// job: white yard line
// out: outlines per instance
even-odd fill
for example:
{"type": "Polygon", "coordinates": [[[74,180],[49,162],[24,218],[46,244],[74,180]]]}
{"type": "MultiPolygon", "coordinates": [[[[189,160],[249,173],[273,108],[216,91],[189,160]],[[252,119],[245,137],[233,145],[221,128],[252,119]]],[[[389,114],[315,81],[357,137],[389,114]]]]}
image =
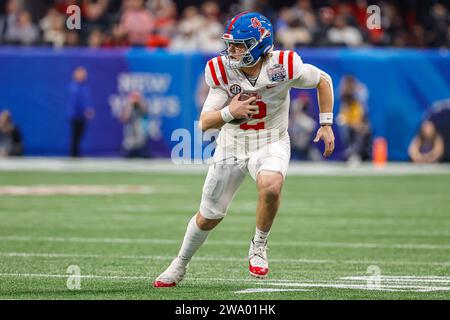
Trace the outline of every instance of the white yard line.
{"type": "Polygon", "coordinates": [[[304,289],[288,289],[270,288],[250,288],[246,289],[233,292],[238,294],[253,293],[263,293],[270,292],[268,293],[279,292],[305,292],[310,291],[312,290],[304,289]]]}
{"type": "MultiPolygon", "coordinates": [[[[401,285],[379,285],[379,286],[363,284],[357,284],[335,283],[270,283],[265,283],[265,285],[284,286],[290,287],[307,288],[309,289],[314,288],[346,289],[364,290],[371,291],[378,291],[401,292],[420,292],[443,291],[450,291],[450,287],[432,286],[423,286],[401,285]]],[[[244,290],[239,291],[235,291],[235,293],[249,293],[244,290]]]]}
{"type": "MultiPolygon", "coordinates": [[[[81,274],[80,276],[81,278],[92,279],[117,280],[153,280],[153,275],[145,276],[128,276],[106,275],[85,275],[81,274]]],[[[195,278],[197,279],[187,277],[184,281],[203,282],[210,282],[214,281],[219,282],[240,282],[265,283],[267,280],[258,279],[254,278],[233,279],[217,278],[195,278]]],[[[67,278],[74,275],[66,274],[55,274],[33,273],[0,273],[0,277],[28,277],[51,278],[67,278]]],[[[271,279],[270,282],[283,283],[289,280],[275,279],[271,279]]]]}
{"type": "Polygon", "coordinates": [[[326,288],[349,289],[371,290],[380,291],[413,291],[417,292],[440,291],[450,291],[450,286],[435,286],[435,284],[428,285],[411,285],[410,283],[406,284],[387,283],[383,283],[378,285],[372,284],[333,283],[286,283],[272,282],[268,282],[264,284],[267,285],[289,287],[312,288],[326,288]]]}
{"type": "MultiPolygon", "coordinates": [[[[271,242],[269,246],[276,246],[287,247],[291,246],[296,247],[310,247],[333,248],[355,248],[378,249],[413,249],[436,250],[450,250],[450,244],[422,244],[418,243],[414,244],[394,244],[372,243],[344,242],[298,241],[285,241],[281,242],[271,242]]],[[[128,244],[132,243],[153,244],[166,244],[170,245],[175,244],[180,244],[180,239],[139,238],[95,238],[73,237],[46,237],[38,236],[34,237],[24,236],[0,236],[0,240],[5,241],[33,241],[56,242],[94,243],[117,244],[128,244]]],[[[209,245],[234,245],[239,246],[248,245],[248,241],[230,240],[209,240],[205,243],[209,245]]]]}
{"type": "MultiPolygon", "coordinates": [[[[98,254],[58,253],[44,253],[22,252],[0,252],[0,256],[5,257],[14,257],[31,258],[35,257],[42,258],[89,258],[112,259],[159,260],[165,260],[169,261],[173,259],[173,256],[147,255],[110,255],[98,254]]],[[[450,261],[446,262],[429,262],[407,261],[395,261],[387,260],[383,261],[357,260],[342,260],[320,259],[294,259],[272,258],[271,257],[270,262],[288,263],[321,264],[352,264],[371,265],[375,264],[380,265],[404,265],[441,266],[450,266],[450,261]]],[[[221,262],[231,261],[242,262],[248,260],[245,258],[212,256],[204,257],[197,257],[199,256],[193,258],[194,261],[223,261],[221,262]]],[[[365,277],[354,277],[354,279],[341,278],[347,280],[360,280],[365,277]]]]}
{"type": "MultiPolygon", "coordinates": [[[[0,277],[29,277],[52,278],[67,278],[70,276],[74,277],[73,275],[65,274],[50,274],[30,273],[0,273],[0,277]]],[[[87,279],[91,279],[118,280],[147,280],[150,278],[147,276],[120,276],[98,275],[79,275],[78,277],[87,279]]]]}
{"type": "MultiPolygon", "coordinates": [[[[191,280],[203,282],[205,281],[209,282],[213,281],[222,282],[251,282],[254,284],[259,283],[257,284],[279,287],[288,287],[286,288],[250,288],[234,292],[236,293],[246,293],[295,291],[303,291],[307,289],[320,288],[345,289],[351,289],[375,291],[408,292],[450,291],[450,286],[437,286],[415,285],[410,285],[396,284],[392,285],[388,284],[379,285],[359,284],[352,284],[331,282],[313,283],[287,282],[284,280],[278,280],[262,281],[255,279],[232,279],[211,278],[207,279],[200,279],[196,280],[192,279],[186,279],[187,281],[191,280]]],[[[103,275],[79,275],[80,279],[116,280],[148,280],[152,278],[149,276],[125,276],[103,275]]],[[[67,278],[74,275],[62,274],[23,273],[0,273],[0,277],[52,278],[67,278]]]]}
{"type": "MultiPolygon", "coordinates": [[[[382,282],[407,283],[415,282],[414,283],[420,282],[429,283],[445,283],[450,284],[450,276],[391,276],[381,275],[376,277],[382,282]]],[[[338,278],[342,280],[365,281],[374,281],[374,276],[352,276],[348,277],[344,277],[338,278]]]]}
{"type": "MultiPolygon", "coordinates": [[[[34,157],[32,158],[13,158],[0,160],[0,171],[40,171],[63,172],[140,172],[174,174],[206,174],[208,166],[207,164],[194,164],[176,165],[169,159],[139,160],[109,159],[103,159],[87,158],[74,160],[65,158],[42,158],[34,157]]],[[[348,164],[340,162],[298,162],[292,161],[289,167],[288,175],[296,175],[309,176],[313,175],[340,176],[394,175],[425,174],[450,174],[450,165],[446,164],[439,164],[423,165],[407,163],[389,163],[383,167],[375,167],[370,163],[349,166],[348,164]]]]}

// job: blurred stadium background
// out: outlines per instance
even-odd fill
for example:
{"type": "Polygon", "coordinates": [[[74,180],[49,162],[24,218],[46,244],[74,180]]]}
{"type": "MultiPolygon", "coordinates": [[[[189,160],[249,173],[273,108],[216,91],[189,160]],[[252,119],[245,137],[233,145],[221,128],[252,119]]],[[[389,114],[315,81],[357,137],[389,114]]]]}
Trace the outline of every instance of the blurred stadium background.
{"type": "Polygon", "coordinates": [[[447,1],[244,0],[240,1],[106,0],[0,0],[0,284],[0,298],[146,298],[163,299],[203,298],[313,298],[449,298],[450,178],[450,57],[450,8],[447,1]],[[176,252],[188,220],[197,209],[207,165],[200,165],[207,142],[203,142],[195,124],[207,93],[203,71],[207,61],[224,49],[221,37],[225,21],[243,10],[259,11],[274,22],[276,49],[296,50],[304,61],[326,70],[334,80],[336,151],[330,159],[321,159],[322,146],[311,143],[319,123],[315,90],[292,90],[291,95],[290,133],[292,142],[292,163],[278,222],[272,233],[273,280],[272,290],[287,280],[298,291],[250,291],[261,283],[245,282],[245,249],[253,228],[255,197],[254,186],[247,180],[231,209],[229,216],[200,252],[192,271],[177,293],[152,291],[148,285],[176,252]],[[172,132],[182,127],[191,137],[191,152],[182,156],[192,165],[174,165],[169,158],[180,141],[172,132]],[[67,266],[78,265],[85,277],[87,291],[66,289],[67,266]],[[380,266],[384,276],[381,287],[367,287],[366,278],[369,265],[380,266]],[[67,21],[73,18],[70,5],[80,6],[81,29],[68,30],[67,21]],[[367,28],[369,5],[379,6],[379,28],[367,28]],[[228,279],[218,279],[214,272],[219,265],[230,270],[228,279]],[[323,203],[324,196],[332,201],[331,205],[323,203]]]}

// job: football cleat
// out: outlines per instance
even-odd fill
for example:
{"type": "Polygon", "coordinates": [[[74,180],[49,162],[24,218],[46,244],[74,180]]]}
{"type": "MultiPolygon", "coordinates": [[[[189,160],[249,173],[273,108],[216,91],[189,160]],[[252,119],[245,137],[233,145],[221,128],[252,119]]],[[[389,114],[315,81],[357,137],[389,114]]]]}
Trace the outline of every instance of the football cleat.
{"type": "Polygon", "coordinates": [[[267,243],[263,246],[258,246],[257,248],[252,238],[250,245],[249,254],[249,271],[251,275],[257,278],[265,278],[269,272],[269,268],[268,263],[266,249],[267,251],[267,243]]]}
{"type": "Polygon", "coordinates": [[[176,286],[176,284],[182,280],[186,272],[187,268],[187,264],[178,257],[172,261],[172,262],[166,270],[161,274],[157,277],[153,284],[154,287],[171,287],[176,286]]]}

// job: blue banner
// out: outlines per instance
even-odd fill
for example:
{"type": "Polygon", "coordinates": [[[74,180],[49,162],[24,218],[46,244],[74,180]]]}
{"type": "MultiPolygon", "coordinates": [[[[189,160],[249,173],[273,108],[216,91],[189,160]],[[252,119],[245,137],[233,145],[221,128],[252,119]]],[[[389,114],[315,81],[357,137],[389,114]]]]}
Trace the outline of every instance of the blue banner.
{"type": "MultiPolygon", "coordinates": [[[[70,136],[70,125],[67,113],[69,98],[69,87],[74,69],[82,65],[88,70],[88,84],[91,90],[95,117],[88,123],[82,146],[82,153],[87,156],[122,156],[124,127],[119,117],[134,92],[140,92],[147,106],[148,114],[145,120],[145,126],[149,139],[148,148],[150,157],[170,157],[172,148],[180,142],[172,136],[175,129],[183,128],[195,137],[194,122],[198,117],[202,102],[207,92],[203,77],[204,66],[210,55],[170,53],[163,50],[129,49],[116,50],[108,49],[72,49],[16,48],[2,47],[0,51],[0,110],[9,108],[15,121],[22,130],[26,155],[65,156],[69,154],[70,136]]],[[[408,160],[407,149],[412,138],[416,133],[425,112],[435,102],[450,98],[450,55],[448,51],[430,50],[362,49],[304,49],[298,51],[304,62],[313,64],[328,72],[333,77],[335,93],[335,117],[340,109],[339,88],[342,77],[349,74],[355,77],[366,89],[366,105],[369,119],[374,137],[385,137],[388,143],[388,155],[390,160],[408,160]]],[[[337,148],[334,159],[342,159],[343,146],[337,132],[337,148]]],[[[307,93],[314,103],[313,118],[318,116],[315,91],[308,89],[307,93]]],[[[294,99],[299,94],[296,90],[292,95],[294,99]]]]}

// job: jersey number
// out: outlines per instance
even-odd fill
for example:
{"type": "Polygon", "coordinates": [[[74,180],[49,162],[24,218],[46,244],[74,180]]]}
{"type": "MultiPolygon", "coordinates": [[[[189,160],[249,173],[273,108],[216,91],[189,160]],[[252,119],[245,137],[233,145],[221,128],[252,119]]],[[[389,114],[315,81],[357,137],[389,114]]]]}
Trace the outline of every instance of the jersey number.
{"type": "MultiPolygon", "coordinates": [[[[262,101],[257,101],[256,104],[259,108],[259,112],[257,114],[253,115],[252,119],[262,119],[266,117],[267,113],[267,105],[262,101]]],[[[264,129],[265,125],[264,121],[262,121],[255,124],[250,125],[247,123],[240,125],[240,129],[245,130],[251,130],[249,129],[257,130],[264,129]]]]}

